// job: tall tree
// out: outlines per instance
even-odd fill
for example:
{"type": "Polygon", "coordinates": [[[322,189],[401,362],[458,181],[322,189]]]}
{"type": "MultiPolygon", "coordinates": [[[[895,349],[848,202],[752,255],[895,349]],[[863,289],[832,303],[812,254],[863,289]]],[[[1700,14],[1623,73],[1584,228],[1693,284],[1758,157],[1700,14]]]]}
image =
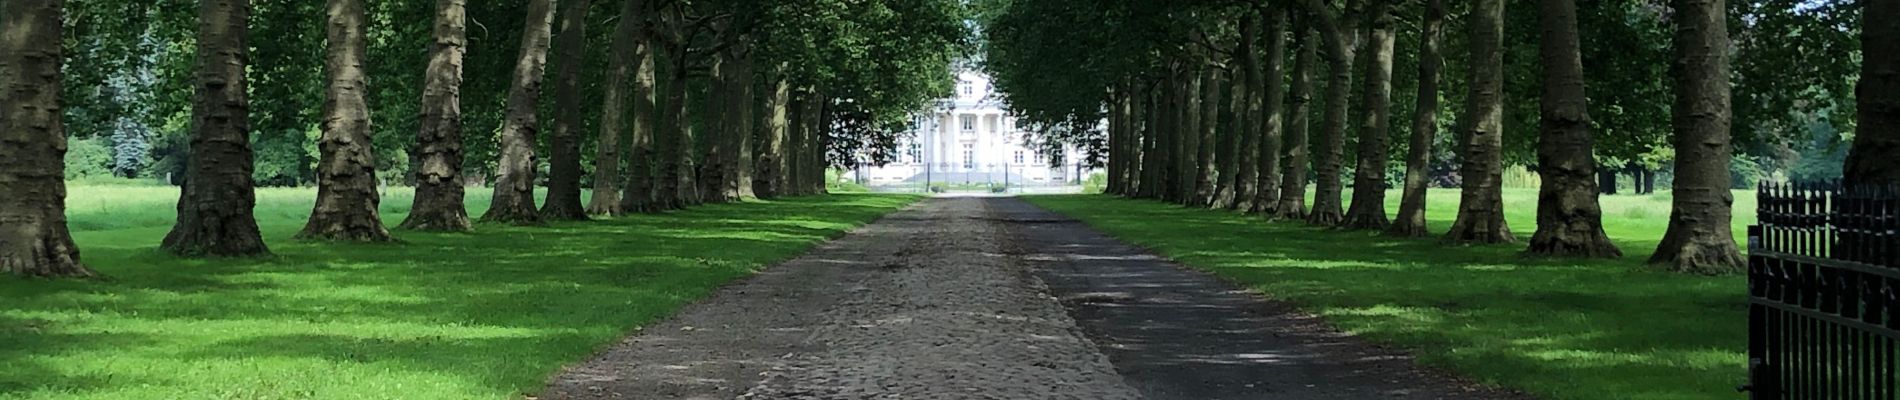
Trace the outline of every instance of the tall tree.
{"type": "Polygon", "coordinates": [[[1679,272],[1713,274],[1740,271],[1746,264],[1734,239],[1731,224],[1733,198],[1729,165],[1732,154],[1730,131],[1731,118],[1730,65],[1728,55],[1729,42],[1725,0],[1671,0],[1676,24],[1673,43],[1677,59],[1672,65],[1676,96],[1672,109],[1673,144],[1676,150],[1675,180],[1670,221],[1663,240],[1649,261],[1679,272]]]}
{"type": "Polygon", "coordinates": [[[363,0],[327,0],[326,5],[326,35],[328,46],[325,65],[327,84],[321,137],[319,141],[320,159],[317,171],[319,185],[316,203],[307,224],[296,237],[302,239],[362,241],[388,241],[392,239],[380,220],[378,182],[371,138],[371,117],[366,96],[368,85],[364,64],[367,51],[366,31],[367,19],[363,0]]]}
{"type": "Polygon", "coordinates": [[[619,216],[628,212],[623,206],[622,182],[626,179],[620,171],[622,163],[629,163],[625,156],[629,149],[632,130],[628,126],[630,111],[628,98],[635,70],[642,66],[640,56],[640,37],[644,24],[645,0],[622,0],[612,46],[613,60],[607,73],[597,143],[592,195],[588,207],[588,213],[619,216]]]}
{"type": "Polygon", "coordinates": [[[656,96],[655,57],[653,47],[643,32],[635,44],[633,56],[637,65],[632,83],[632,110],[628,164],[621,206],[627,213],[648,213],[660,211],[655,204],[659,164],[654,144],[654,136],[656,121],[656,96]]]}
{"type": "Polygon", "coordinates": [[[1249,95],[1249,102],[1261,102],[1263,108],[1257,113],[1259,138],[1251,147],[1245,146],[1246,155],[1241,162],[1252,163],[1254,172],[1243,176],[1254,179],[1252,195],[1247,212],[1256,214],[1273,215],[1278,214],[1279,183],[1281,171],[1280,167],[1283,138],[1288,124],[1285,120],[1286,90],[1283,70],[1285,59],[1287,12],[1282,8],[1270,7],[1257,11],[1263,16],[1266,61],[1262,68],[1249,69],[1247,84],[1253,87],[1262,88],[1259,95],[1249,95]]]}
{"type": "Polygon", "coordinates": [[[1192,205],[1205,207],[1213,203],[1215,193],[1215,184],[1214,175],[1219,170],[1215,154],[1217,149],[1216,134],[1220,129],[1219,125],[1222,88],[1226,87],[1228,79],[1224,79],[1220,68],[1208,66],[1203,68],[1201,75],[1202,82],[1198,104],[1199,125],[1196,129],[1196,133],[1199,137],[1195,141],[1195,190],[1192,205]]]}
{"type": "Polygon", "coordinates": [[[0,228],[0,273],[48,277],[91,276],[96,274],[81,262],[79,251],[70,234],[65,217],[65,166],[66,140],[61,104],[62,17],[64,9],[63,0],[0,0],[0,81],[0,90],[8,95],[0,96],[0,221],[6,221],[0,228]]]}
{"type": "Polygon", "coordinates": [[[1860,2],[1864,5],[1861,30],[1862,60],[1858,96],[1858,123],[1853,145],[1850,150],[1844,171],[1846,182],[1851,185],[1900,185],[1900,157],[1893,156],[1900,153],[1900,22],[1900,2],[1869,0],[1860,2]]]}
{"type": "Polygon", "coordinates": [[[437,0],[419,119],[419,128],[415,148],[417,163],[415,167],[416,185],[413,205],[410,214],[400,228],[430,231],[468,231],[471,227],[465,204],[463,129],[463,119],[461,107],[461,89],[463,78],[463,58],[467,47],[466,0],[437,0]]]}
{"type": "Polygon", "coordinates": [[[764,128],[762,134],[756,163],[757,171],[754,187],[757,195],[762,198],[773,198],[790,195],[787,185],[790,150],[788,141],[792,127],[789,114],[792,93],[791,84],[785,75],[784,66],[781,66],[771,74],[775,77],[770,85],[771,91],[765,99],[764,128]]]}
{"type": "Polygon", "coordinates": [[[1468,24],[1469,34],[1468,45],[1470,49],[1465,114],[1461,117],[1462,157],[1461,161],[1463,182],[1458,216],[1445,239],[1454,242],[1499,243],[1515,242],[1504,217],[1501,186],[1503,115],[1503,20],[1504,0],[1477,0],[1472,6],[1468,24]]]}
{"type": "Polygon", "coordinates": [[[248,0],[207,0],[199,2],[196,66],[188,160],[180,199],[177,203],[177,222],[161,243],[162,249],[178,255],[248,256],[269,254],[254,219],[255,194],[252,175],[254,164],[249,137],[249,106],[245,73],[248,64],[247,43],[250,4],[248,0]]]}
{"type": "Polygon", "coordinates": [[[1443,0],[1427,0],[1424,18],[1421,27],[1418,55],[1418,81],[1415,113],[1406,156],[1406,174],[1399,212],[1387,231],[1391,236],[1412,237],[1423,237],[1429,235],[1425,214],[1429,181],[1428,176],[1433,144],[1438,132],[1439,86],[1442,57],[1439,52],[1439,43],[1444,20],[1443,0]]]}
{"type": "Polygon", "coordinates": [[[1540,0],[1539,14],[1542,31],[1540,46],[1543,81],[1541,128],[1538,152],[1538,172],[1543,181],[1540,186],[1537,230],[1530,241],[1529,253],[1542,255],[1605,258],[1621,257],[1621,253],[1603,232],[1593,154],[1594,144],[1592,137],[1581,55],[1575,0],[1540,0]]]}
{"type": "MultiPolygon", "coordinates": [[[[1249,202],[1257,190],[1253,186],[1255,181],[1247,177],[1258,172],[1248,162],[1253,155],[1243,149],[1259,139],[1248,134],[1248,108],[1251,90],[1247,76],[1249,66],[1255,63],[1253,43],[1258,35],[1255,31],[1257,19],[1255,13],[1244,13],[1239,23],[1238,36],[1234,49],[1232,62],[1233,78],[1230,83],[1228,123],[1221,131],[1219,147],[1217,189],[1209,208],[1245,210],[1252,207],[1249,202]]],[[[1111,162],[1117,157],[1112,154],[1111,162]]]]}
{"type": "Polygon", "coordinates": [[[535,146],[538,127],[536,109],[544,75],[555,8],[555,0],[528,0],[519,54],[516,60],[506,103],[506,113],[501,130],[500,157],[490,209],[481,217],[485,221],[524,224],[538,224],[543,221],[535,207],[534,190],[537,172],[535,146]]]}
{"type": "Polygon", "coordinates": [[[579,132],[583,126],[582,96],[580,81],[581,70],[585,63],[587,17],[589,0],[566,0],[561,3],[561,21],[555,51],[560,58],[556,71],[555,84],[555,107],[556,119],[549,139],[550,163],[547,198],[540,212],[543,218],[551,220],[586,220],[588,215],[581,201],[581,171],[579,132]]]}
{"type": "Polygon", "coordinates": [[[1389,223],[1385,206],[1386,172],[1388,164],[1388,145],[1392,83],[1392,72],[1395,54],[1394,16],[1389,1],[1372,0],[1365,11],[1364,45],[1362,58],[1366,68],[1361,90],[1361,120],[1359,124],[1358,145],[1352,203],[1340,226],[1347,229],[1384,229],[1389,223]]]}
{"type": "Polygon", "coordinates": [[[1273,217],[1288,220],[1305,219],[1308,214],[1305,199],[1309,157],[1308,122],[1308,109],[1311,103],[1312,83],[1312,73],[1317,55],[1317,43],[1313,40],[1314,32],[1306,25],[1310,17],[1296,18],[1294,32],[1299,52],[1296,57],[1291,79],[1286,115],[1283,165],[1278,202],[1273,217]]]}
{"type": "Polygon", "coordinates": [[[1356,44],[1355,35],[1358,20],[1352,13],[1355,0],[1349,0],[1345,11],[1337,10],[1320,0],[1305,0],[1304,4],[1320,35],[1323,53],[1330,75],[1326,86],[1325,105],[1319,138],[1314,145],[1315,158],[1313,168],[1317,176],[1316,193],[1313,205],[1306,218],[1307,224],[1333,226],[1343,221],[1341,169],[1344,140],[1348,115],[1356,44]]]}

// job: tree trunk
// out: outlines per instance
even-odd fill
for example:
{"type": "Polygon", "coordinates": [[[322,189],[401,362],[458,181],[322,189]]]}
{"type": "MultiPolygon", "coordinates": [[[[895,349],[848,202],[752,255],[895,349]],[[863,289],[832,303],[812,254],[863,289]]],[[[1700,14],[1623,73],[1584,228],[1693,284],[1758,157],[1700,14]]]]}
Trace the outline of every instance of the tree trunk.
{"type": "Polygon", "coordinates": [[[1478,0],[1473,6],[1469,22],[1470,32],[1469,90],[1462,125],[1463,146],[1461,175],[1463,179],[1459,212],[1456,221],[1446,236],[1447,241],[1466,243],[1507,243],[1515,241],[1505,220],[1501,191],[1502,99],[1503,73],[1502,48],[1504,0],[1478,0]]]}
{"type": "Polygon", "coordinates": [[[1439,42],[1444,21],[1444,8],[1441,0],[1428,0],[1420,35],[1421,39],[1418,62],[1418,88],[1416,100],[1416,107],[1406,160],[1406,174],[1399,212],[1387,232],[1390,236],[1407,237],[1424,237],[1430,235],[1426,218],[1426,209],[1432,146],[1437,135],[1437,117],[1439,94],[1440,69],[1443,57],[1439,54],[1439,42]]]}
{"type": "Polygon", "coordinates": [[[1729,165],[1732,154],[1730,135],[1731,113],[1728,48],[1731,42],[1728,34],[1724,0],[1673,0],[1672,4],[1677,22],[1674,39],[1677,60],[1673,63],[1676,97],[1672,111],[1674,133],[1672,143],[1677,152],[1672,213],[1666,234],[1649,262],[1680,272],[1712,274],[1739,272],[1745,267],[1745,261],[1733,237],[1731,209],[1733,198],[1729,165]]]}
{"type": "Polygon", "coordinates": [[[1165,146],[1162,139],[1165,122],[1161,93],[1165,92],[1165,85],[1161,84],[1163,81],[1146,84],[1144,90],[1138,93],[1137,111],[1143,114],[1142,121],[1143,154],[1138,172],[1140,179],[1138,198],[1159,199],[1163,190],[1162,174],[1165,163],[1165,146]]]}
{"type": "MultiPolygon", "coordinates": [[[[1618,194],[1617,183],[1617,174],[1614,168],[1610,167],[1603,167],[1598,169],[1598,185],[1600,193],[1604,195],[1614,195],[1618,194]]],[[[1641,194],[1640,177],[1636,181],[1636,192],[1641,194]]]]}
{"type": "Polygon", "coordinates": [[[326,27],[327,50],[325,66],[327,83],[322,134],[318,143],[321,156],[317,171],[319,184],[316,203],[305,227],[295,236],[300,239],[380,242],[393,240],[382,224],[378,211],[380,202],[372,142],[370,113],[366,99],[367,85],[364,61],[367,50],[366,30],[367,18],[363,0],[327,0],[326,5],[328,20],[326,27]]]}
{"type": "Polygon", "coordinates": [[[691,177],[694,171],[689,162],[693,149],[688,122],[685,118],[688,105],[687,85],[689,60],[679,35],[675,34],[664,47],[670,62],[666,81],[661,85],[665,93],[664,100],[660,105],[655,132],[656,151],[660,153],[659,157],[654,206],[659,211],[683,209],[687,204],[688,196],[693,191],[691,177]]]}
{"type": "Polygon", "coordinates": [[[1645,167],[1639,167],[1638,172],[1640,183],[1639,193],[1644,195],[1653,194],[1655,191],[1655,171],[1649,169],[1645,167]]]}
{"type": "Polygon", "coordinates": [[[1263,68],[1248,68],[1248,86],[1261,89],[1259,94],[1250,94],[1248,100],[1262,105],[1261,111],[1252,113],[1258,120],[1259,139],[1251,146],[1244,146],[1247,155],[1242,157],[1242,162],[1251,163],[1253,172],[1245,177],[1253,179],[1249,213],[1272,216],[1278,214],[1279,182],[1281,178],[1280,157],[1285,129],[1285,82],[1283,69],[1285,62],[1286,13],[1277,9],[1269,9],[1265,17],[1266,61],[1263,68]]]}
{"type": "Polygon", "coordinates": [[[736,159],[726,178],[726,184],[735,200],[758,198],[753,183],[756,160],[754,144],[757,98],[755,79],[756,75],[752,53],[742,44],[741,49],[746,55],[735,58],[733,72],[735,98],[729,102],[735,126],[730,146],[734,149],[733,155],[736,159]]]}
{"type": "Polygon", "coordinates": [[[543,218],[550,220],[587,220],[587,213],[581,202],[581,154],[578,131],[584,126],[580,77],[586,56],[586,18],[589,0],[566,0],[561,3],[561,22],[555,52],[560,58],[556,71],[555,84],[555,106],[556,120],[549,138],[550,162],[547,197],[541,211],[543,218]]]}
{"type": "Polygon", "coordinates": [[[1286,111],[1284,158],[1277,203],[1273,216],[1278,219],[1303,220],[1307,215],[1305,197],[1309,158],[1308,133],[1308,111],[1312,98],[1312,73],[1317,55],[1317,44],[1313,39],[1314,33],[1306,26],[1311,17],[1303,17],[1296,20],[1298,27],[1294,30],[1300,53],[1296,56],[1286,111]]]}
{"type": "Polygon", "coordinates": [[[253,177],[254,161],[249,139],[248,99],[245,73],[248,63],[247,39],[250,4],[248,0],[207,0],[199,2],[196,72],[189,151],[184,183],[177,206],[178,221],[162,242],[161,248],[174,254],[193,256],[253,256],[270,254],[258,231],[253,212],[255,198],[253,177]]]}
{"type": "Polygon", "coordinates": [[[1900,153],[1900,21],[1900,2],[1871,0],[1863,1],[1864,7],[1861,28],[1862,62],[1858,93],[1858,113],[1856,134],[1844,167],[1845,183],[1851,186],[1878,185],[1900,185],[1900,157],[1894,157],[1900,153]]]}
{"type": "Polygon", "coordinates": [[[1317,182],[1315,200],[1306,220],[1310,225],[1335,226],[1343,222],[1341,169],[1343,148],[1350,101],[1355,43],[1351,36],[1356,32],[1350,15],[1342,16],[1315,0],[1308,0],[1309,13],[1318,26],[1330,75],[1328,82],[1320,136],[1314,147],[1316,154],[1314,165],[1317,182]]]}
{"type": "Polygon", "coordinates": [[[1383,230],[1389,225],[1386,206],[1386,172],[1388,165],[1388,138],[1390,134],[1390,108],[1395,47],[1394,17],[1390,12],[1390,4],[1385,1],[1373,1],[1368,9],[1364,61],[1367,66],[1361,97],[1362,118],[1359,129],[1356,169],[1352,203],[1340,226],[1347,229],[1383,230]]]}
{"type": "Polygon", "coordinates": [[[828,145],[828,129],[831,125],[830,111],[829,104],[831,100],[822,89],[814,91],[817,101],[809,105],[809,117],[812,121],[809,132],[806,136],[809,140],[810,149],[807,160],[807,164],[810,179],[807,194],[818,195],[827,194],[827,173],[830,166],[827,155],[828,145]]]}
{"type": "Polygon", "coordinates": [[[1198,117],[1199,121],[1195,134],[1199,135],[1195,142],[1195,161],[1194,179],[1195,188],[1192,205],[1204,207],[1213,203],[1215,193],[1214,175],[1218,166],[1215,159],[1216,143],[1215,135],[1219,128],[1222,87],[1226,86],[1219,68],[1204,66],[1202,70],[1198,117]]]}
{"type": "Polygon", "coordinates": [[[712,56],[704,120],[706,126],[700,139],[705,148],[698,174],[703,201],[709,203],[724,203],[734,200],[737,191],[729,191],[725,184],[725,178],[733,167],[729,162],[734,160],[730,137],[734,135],[735,122],[732,118],[732,110],[728,109],[730,100],[735,96],[732,78],[733,56],[728,52],[718,52],[712,56]]]}
{"type": "Polygon", "coordinates": [[[97,275],[81,262],[80,253],[71,236],[65,217],[64,157],[67,142],[62,121],[61,94],[62,26],[63,0],[9,0],[0,3],[0,27],[7,29],[0,37],[0,90],[8,95],[0,97],[0,220],[5,222],[0,228],[0,274],[52,277],[87,277],[97,275]]]}
{"type": "MultiPolygon", "coordinates": [[[[1241,158],[1248,156],[1241,148],[1250,140],[1245,129],[1247,116],[1245,112],[1250,88],[1247,84],[1244,67],[1253,57],[1252,43],[1256,36],[1253,25],[1255,18],[1254,13],[1245,13],[1240,23],[1239,37],[1236,43],[1233,74],[1228,83],[1229,88],[1228,114],[1220,130],[1219,139],[1218,174],[1215,194],[1208,207],[1214,209],[1234,209],[1245,210],[1250,204],[1242,203],[1243,199],[1251,199],[1253,181],[1244,178],[1253,168],[1241,158]]],[[[1224,120],[1216,116],[1215,120],[1224,120]]]]}
{"type": "Polygon", "coordinates": [[[500,134],[500,158],[496,169],[497,177],[490,207],[481,220],[527,225],[538,224],[543,221],[535,207],[534,190],[537,172],[535,146],[538,129],[536,109],[544,75],[554,13],[555,0],[530,0],[527,5],[525,23],[507,101],[503,125],[500,134]]]}
{"type": "Polygon", "coordinates": [[[766,106],[765,125],[756,164],[758,172],[755,176],[754,189],[759,197],[769,199],[788,195],[787,174],[789,164],[788,143],[791,126],[788,113],[791,103],[791,86],[785,75],[785,68],[782,64],[774,73],[773,89],[765,100],[766,106]]]}
{"type": "Polygon", "coordinates": [[[628,213],[649,213],[660,211],[656,205],[657,156],[654,144],[654,136],[656,121],[655,57],[652,44],[646,34],[642,33],[636,38],[633,56],[637,61],[632,82],[632,108],[629,144],[628,169],[621,199],[621,208],[628,213]]]}
{"type": "Polygon", "coordinates": [[[1568,257],[1619,258],[1622,254],[1603,232],[1596,182],[1592,137],[1580,47],[1575,0],[1541,0],[1539,13],[1542,30],[1540,52],[1542,59],[1543,89],[1538,171],[1541,177],[1537,230],[1532,237],[1528,250],[1530,254],[1568,257]]]}
{"type": "Polygon", "coordinates": [[[1185,87],[1180,95],[1182,120],[1178,126],[1179,150],[1176,166],[1179,185],[1176,200],[1183,205],[1192,206],[1205,206],[1205,204],[1197,204],[1199,183],[1199,168],[1201,164],[1198,160],[1200,143],[1202,98],[1202,88],[1205,78],[1201,71],[1206,67],[1198,66],[1184,71],[1185,87]]]}
{"type": "Polygon", "coordinates": [[[463,174],[463,125],[460,104],[464,52],[467,46],[466,31],[466,0],[437,0],[429,58],[425,81],[415,153],[416,187],[411,212],[400,227],[413,230],[458,232],[471,230],[471,226],[465,204],[465,189],[463,174]]]}
{"type": "Polygon", "coordinates": [[[629,114],[628,99],[630,83],[635,69],[640,67],[640,39],[643,22],[644,0],[622,0],[612,48],[612,64],[607,72],[597,143],[593,189],[587,210],[590,214],[619,216],[626,214],[621,185],[624,179],[620,171],[631,140],[627,122],[629,114]]]}

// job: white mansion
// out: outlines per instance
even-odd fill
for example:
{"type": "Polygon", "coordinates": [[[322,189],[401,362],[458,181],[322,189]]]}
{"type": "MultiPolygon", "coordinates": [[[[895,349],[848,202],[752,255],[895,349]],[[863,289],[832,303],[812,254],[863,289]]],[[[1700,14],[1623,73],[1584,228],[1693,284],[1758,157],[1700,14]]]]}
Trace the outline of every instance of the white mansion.
{"type": "Polygon", "coordinates": [[[989,77],[979,71],[966,69],[959,72],[955,97],[939,100],[937,108],[930,113],[918,115],[914,132],[899,142],[898,160],[885,166],[864,168],[860,171],[847,171],[842,178],[857,179],[869,186],[914,185],[929,183],[966,184],[1007,183],[1013,186],[1048,186],[1073,184],[1089,171],[1077,167],[1078,149],[1065,149],[1062,164],[1055,163],[1042,153],[1025,146],[1026,133],[1016,127],[1016,119],[1010,116],[1006,104],[995,98],[989,77]]]}

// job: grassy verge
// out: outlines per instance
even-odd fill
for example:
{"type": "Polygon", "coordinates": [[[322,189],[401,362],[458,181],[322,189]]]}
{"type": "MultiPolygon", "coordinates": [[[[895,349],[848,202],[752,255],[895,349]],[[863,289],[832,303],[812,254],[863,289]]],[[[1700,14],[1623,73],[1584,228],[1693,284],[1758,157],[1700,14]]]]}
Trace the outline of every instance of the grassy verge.
{"type": "MultiPolygon", "coordinates": [[[[1424,363],[1451,368],[1485,382],[1524,390],[1548,399],[1737,399],[1733,388],[1744,379],[1746,310],[1744,278],[1687,276],[1660,272],[1642,266],[1666,228],[1669,204],[1665,195],[1605,197],[1606,229],[1628,255],[1624,259],[1582,262],[1525,258],[1520,245],[1450,247],[1432,239],[1392,239],[1369,233],[1332,231],[1293,223],[1268,223],[1236,214],[1094,195],[1031,197],[1033,203],[1081,220],[1126,241],[1148,247],[1185,264],[1207,270],[1323,316],[1342,329],[1377,342],[1389,343],[1413,350],[1424,363]]],[[[1514,232],[1525,238],[1534,231],[1535,190],[1507,192],[1508,217],[1514,232]]],[[[1434,191],[1429,216],[1435,232],[1443,232],[1455,217],[1456,191],[1434,191]]],[[[1753,197],[1738,191],[1737,231],[1752,221],[1753,197]]]]}
{"type": "MultiPolygon", "coordinates": [[[[259,223],[277,255],[268,259],[188,260],[163,255],[154,248],[169,226],[176,189],[160,187],[75,187],[71,197],[75,234],[88,264],[111,277],[109,281],[49,281],[0,278],[0,357],[0,398],[64,399],[69,398],[233,398],[464,399],[517,397],[540,390],[548,375],[726,283],[916,200],[901,196],[845,195],[699,207],[685,212],[529,228],[484,225],[472,234],[396,233],[404,244],[374,245],[297,242],[289,239],[310,209],[312,189],[271,189],[260,192],[259,223]]],[[[408,204],[406,191],[385,200],[385,222],[400,222],[408,204]]],[[[487,193],[471,192],[472,215],[485,209],[487,193]]]]}

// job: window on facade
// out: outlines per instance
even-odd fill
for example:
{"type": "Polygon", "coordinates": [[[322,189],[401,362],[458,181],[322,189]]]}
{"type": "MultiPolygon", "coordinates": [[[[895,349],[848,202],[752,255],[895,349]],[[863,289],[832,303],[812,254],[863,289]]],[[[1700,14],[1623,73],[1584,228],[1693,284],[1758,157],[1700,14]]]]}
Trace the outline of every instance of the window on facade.
{"type": "Polygon", "coordinates": [[[1020,164],[1024,162],[1025,158],[1025,152],[1020,150],[1014,152],[1013,162],[1020,164]]]}
{"type": "Polygon", "coordinates": [[[963,159],[964,168],[968,169],[972,169],[976,166],[976,161],[974,148],[974,144],[964,144],[963,159]]]}
{"type": "Polygon", "coordinates": [[[974,132],[976,128],[976,120],[975,116],[966,115],[961,118],[962,126],[962,130],[966,132],[974,132]]]}
{"type": "Polygon", "coordinates": [[[907,152],[911,163],[922,163],[921,150],[921,145],[918,143],[911,143],[907,152]]]}
{"type": "Polygon", "coordinates": [[[1045,155],[1039,152],[1034,155],[1034,164],[1043,164],[1045,161],[1045,155]]]}

